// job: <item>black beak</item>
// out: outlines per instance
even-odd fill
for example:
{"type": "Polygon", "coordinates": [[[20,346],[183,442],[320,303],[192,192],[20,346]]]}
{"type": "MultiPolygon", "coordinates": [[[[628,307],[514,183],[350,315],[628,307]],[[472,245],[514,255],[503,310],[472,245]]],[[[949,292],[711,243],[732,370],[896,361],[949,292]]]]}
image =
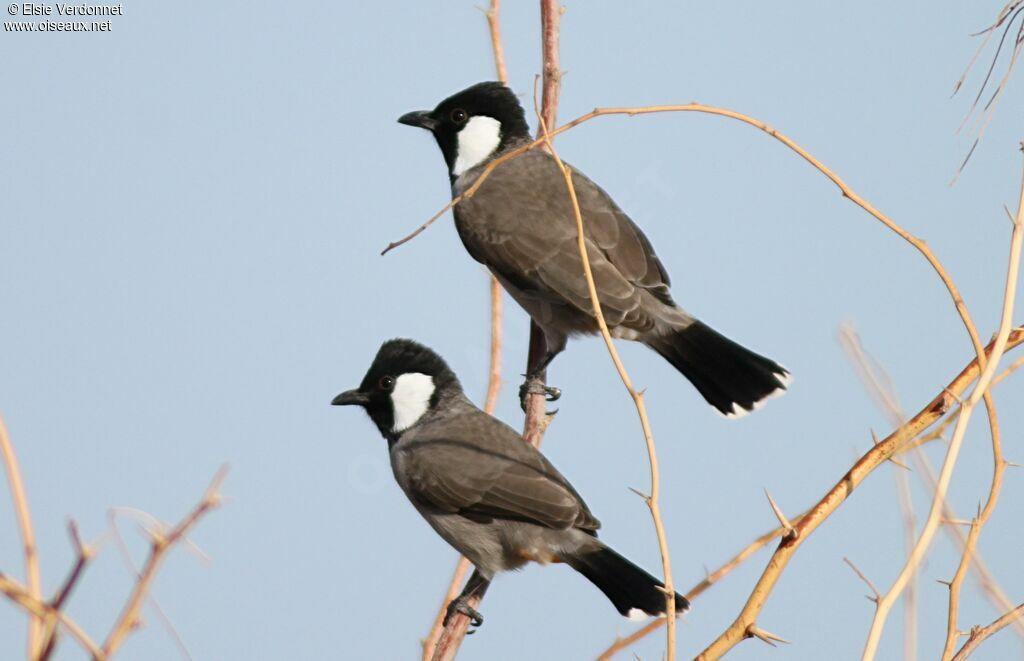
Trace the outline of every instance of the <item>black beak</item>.
{"type": "Polygon", "coordinates": [[[364,406],[369,403],[369,398],[363,393],[356,389],[343,392],[335,397],[331,402],[332,405],[359,405],[364,406]]]}
{"type": "Polygon", "coordinates": [[[438,122],[432,115],[431,111],[414,111],[402,115],[398,120],[399,123],[425,129],[432,131],[438,126],[438,122]]]}

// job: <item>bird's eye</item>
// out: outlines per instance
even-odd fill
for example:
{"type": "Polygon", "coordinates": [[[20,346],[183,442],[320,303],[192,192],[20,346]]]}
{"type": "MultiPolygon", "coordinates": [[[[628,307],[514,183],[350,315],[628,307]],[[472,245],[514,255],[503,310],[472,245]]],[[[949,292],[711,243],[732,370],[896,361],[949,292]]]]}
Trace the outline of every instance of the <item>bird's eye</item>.
{"type": "Polygon", "coordinates": [[[379,387],[385,391],[389,391],[393,388],[395,383],[395,379],[391,376],[383,376],[379,381],[379,387]]]}
{"type": "Polygon", "coordinates": [[[450,117],[452,121],[457,124],[462,124],[467,120],[468,116],[467,112],[461,108],[457,108],[451,111],[450,117]]]}

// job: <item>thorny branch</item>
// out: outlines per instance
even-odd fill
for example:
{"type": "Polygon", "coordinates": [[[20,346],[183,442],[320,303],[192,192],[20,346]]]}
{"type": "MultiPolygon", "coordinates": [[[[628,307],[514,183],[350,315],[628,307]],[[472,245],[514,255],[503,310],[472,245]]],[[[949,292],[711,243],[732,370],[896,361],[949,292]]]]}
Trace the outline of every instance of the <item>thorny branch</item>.
{"type": "MultiPolygon", "coordinates": [[[[739,566],[746,560],[785,532],[781,525],[757,538],[716,570],[710,573],[687,592],[684,596],[692,603],[706,591],[739,566]]],[[[598,656],[598,661],[606,661],[619,652],[625,650],[636,642],[657,630],[666,624],[666,619],[661,617],[651,621],[633,633],[623,638],[618,638],[598,656]]],[[[806,515],[806,511],[795,518],[793,523],[797,524],[806,515]]]]}
{"type": "MultiPolygon", "coordinates": [[[[906,444],[941,418],[951,408],[953,399],[960,396],[978,377],[981,372],[978,359],[974,358],[965,368],[922,409],[906,423],[898,428],[863,455],[795,526],[798,534],[794,540],[784,540],[775,551],[737,618],[722,634],[697,657],[702,661],[718,659],[745,638],[750,637],[748,627],[754,624],[769,595],[798,548],[851,494],[869,474],[895,454],[904,449],[906,444]]],[[[1024,343],[1024,328],[1018,328],[1009,334],[1005,345],[1006,351],[1024,343]]]]}
{"type": "MultiPolygon", "coordinates": [[[[1000,611],[1012,609],[1012,604],[995,581],[975,547],[982,529],[973,522],[971,535],[965,535],[960,526],[952,523],[945,526],[947,533],[961,549],[961,563],[952,581],[946,582],[949,587],[949,600],[946,650],[943,659],[952,654],[955,641],[960,589],[968,566],[974,569],[979,583],[985,594],[1000,611]]],[[[894,426],[900,425],[907,419],[898,401],[894,386],[886,373],[870,356],[863,347],[857,334],[848,326],[840,330],[840,339],[866,387],[894,426]]],[[[993,477],[990,485],[989,498],[983,511],[992,513],[999,494],[1006,465],[1001,449],[1001,442],[996,412],[991,397],[991,390],[1024,362],[1019,359],[993,378],[985,397],[992,429],[993,477]]],[[[921,477],[929,493],[935,491],[935,475],[927,457],[920,449],[924,443],[941,437],[945,429],[956,420],[960,410],[958,406],[935,428],[907,446],[914,451],[921,477]]],[[[943,502],[943,518],[948,522],[957,518],[948,502],[943,502]]],[[[910,539],[909,548],[914,545],[916,524],[907,524],[910,539]]],[[[896,476],[906,481],[907,471],[899,471],[896,476]]],[[[1017,622],[1018,633],[1024,633],[1024,623],[1017,622]]],[[[905,653],[906,659],[915,657],[905,653]]]]}
{"type": "Polygon", "coordinates": [[[1002,314],[998,332],[985,366],[968,400],[963,403],[946,454],[939,476],[932,505],[917,543],[904,567],[890,589],[880,600],[865,645],[864,658],[868,661],[874,658],[889,610],[902,591],[909,577],[921,562],[941,521],[942,507],[968,424],[974,408],[981,400],[994,376],[1012,330],[1012,319],[1020,262],[1022,238],[1024,238],[1024,176],[1022,176],[1018,210],[1010,241],[1010,251],[1003,301],[1002,314]]]}
{"type": "Polygon", "coordinates": [[[963,646],[952,659],[952,661],[963,661],[986,639],[1011,623],[1018,621],[1024,617],[1024,602],[1018,606],[1000,617],[985,627],[976,627],[972,628],[968,639],[963,646]]]}

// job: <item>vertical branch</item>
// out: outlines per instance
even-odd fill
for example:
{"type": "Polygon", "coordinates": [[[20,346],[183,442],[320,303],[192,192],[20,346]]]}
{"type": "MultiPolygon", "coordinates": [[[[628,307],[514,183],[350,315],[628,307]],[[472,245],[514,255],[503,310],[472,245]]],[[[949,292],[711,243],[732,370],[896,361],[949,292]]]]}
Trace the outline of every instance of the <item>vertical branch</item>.
{"type": "MultiPolygon", "coordinates": [[[[542,43],[542,67],[543,89],[541,105],[541,115],[546,126],[554,126],[559,96],[561,72],[559,68],[559,22],[561,10],[558,0],[541,0],[540,4],[542,43]]],[[[526,398],[526,418],[524,424],[524,439],[535,446],[539,446],[547,426],[550,421],[546,413],[546,402],[543,394],[529,394],[526,398]]],[[[538,374],[535,369],[547,352],[545,336],[538,326],[531,321],[527,368],[527,373],[538,376],[542,381],[546,381],[546,370],[538,374]]],[[[538,127],[538,137],[542,136],[542,129],[538,127]]]]}
{"type": "MultiPolygon", "coordinates": [[[[502,347],[502,328],[503,306],[502,287],[494,276],[489,275],[490,289],[491,316],[490,335],[490,368],[488,385],[484,408],[485,412],[492,414],[496,407],[501,385],[502,347]]],[[[500,0],[491,0],[490,6],[485,15],[488,23],[498,80],[507,85],[507,74],[500,30],[500,0]]]]}
{"type": "MultiPolygon", "coordinates": [[[[451,631],[445,628],[444,623],[448,604],[459,595],[459,590],[471,565],[468,559],[460,557],[444,598],[428,634],[422,643],[422,660],[427,661],[434,658],[454,658],[468,627],[468,619],[463,615],[453,618],[451,631]]],[[[487,413],[492,415],[496,408],[501,387],[503,294],[502,286],[494,276],[489,275],[489,285],[491,310],[490,323],[490,363],[488,385],[483,409],[487,413]]],[[[491,0],[489,8],[485,13],[490,34],[498,81],[507,85],[507,73],[501,36],[500,19],[500,0],[491,0]]],[[[543,396],[541,399],[541,413],[543,413],[543,396]]],[[[535,445],[540,444],[538,435],[535,445]]]]}
{"type": "MultiPolygon", "coordinates": [[[[544,104],[545,111],[553,118],[556,114],[560,73],[558,66],[558,21],[560,9],[556,0],[541,0],[542,43],[545,85],[544,104]]],[[[524,441],[539,447],[550,419],[546,411],[546,397],[542,394],[526,394],[525,401],[524,441]]],[[[455,614],[441,633],[431,658],[437,661],[453,659],[468,629],[470,619],[462,614],[455,614]]],[[[545,337],[538,326],[531,321],[531,326],[526,373],[537,377],[546,382],[546,371],[538,373],[536,369],[547,352],[545,337]]],[[[493,0],[486,14],[490,30],[499,80],[506,82],[503,51],[500,43],[499,0],[493,0]]],[[[424,645],[424,653],[433,636],[433,630],[424,645]]],[[[470,605],[475,608],[479,601],[479,597],[474,597],[470,605]]],[[[492,291],[496,284],[492,280],[492,291]]]]}
{"type": "Polygon", "coordinates": [[[491,312],[490,325],[490,361],[488,385],[483,409],[489,414],[493,413],[496,407],[502,383],[501,371],[502,367],[502,343],[503,291],[501,285],[494,276],[489,275],[491,312]]]}
{"type": "Polygon", "coordinates": [[[500,0],[491,0],[489,8],[485,13],[488,24],[491,40],[493,53],[498,81],[506,85],[508,81],[500,27],[500,0]]]}
{"type": "Polygon", "coordinates": [[[929,514],[917,543],[896,580],[885,595],[880,600],[866,640],[863,657],[867,661],[874,658],[888,614],[895,600],[900,596],[909,578],[916,570],[928,549],[940,523],[943,505],[972,412],[987,391],[1006,346],[1012,327],[1012,321],[1021,253],[1021,244],[1024,237],[1024,177],[1022,177],[1020,197],[1010,242],[1010,253],[999,329],[988,361],[967,401],[963,403],[941,470],[929,514]]]}
{"type": "MultiPolygon", "coordinates": [[[[0,453],[2,453],[23,546],[28,594],[35,601],[41,601],[41,584],[37,550],[29,507],[15,454],[2,418],[0,418],[0,453]]],[[[37,613],[29,616],[28,643],[28,658],[35,658],[38,653],[43,620],[37,613]]]]}
{"type": "Polygon", "coordinates": [[[670,557],[664,527],[659,508],[660,474],[655,445],[646,410],[642,393],[636,391],[616,350],[602,311],[588,255],[582,215],[572,179],[572,172],[562,161],[551,143],[543,115],[538,115],[548,149],[554,158],[564,177],[567,190],[571,200],[577,231],[577,245],[581,258],[585,278],[595,318],[609,353],[622,382],[634,402],[641,424],[649,460],[651,491],[644,498],[651,512],[663,565],[666,611],[667,661],[675,661],[675,595],[672,582],[670,557]]]}
{"type": "Polygon", "coordinates": [[[462,584],[471,565],[470,561],[465,556],[460,556],[442,602],[427,637],[422,642],[422,648],[421,661],[429,661],[433,658],[444,629],[443,624],[447,611],[447,605],[459,595],[459,589],[462,584]]]}
{"type": "Polygon", "coordinates": [[[555,128],[560,88],[560,83],[562,74],[559,64],[559,48],[560,20],[562,9],[558,0],[541,0],[542,52],[543,70],[541,114],[544,125],[551,128],[555,128]]]}

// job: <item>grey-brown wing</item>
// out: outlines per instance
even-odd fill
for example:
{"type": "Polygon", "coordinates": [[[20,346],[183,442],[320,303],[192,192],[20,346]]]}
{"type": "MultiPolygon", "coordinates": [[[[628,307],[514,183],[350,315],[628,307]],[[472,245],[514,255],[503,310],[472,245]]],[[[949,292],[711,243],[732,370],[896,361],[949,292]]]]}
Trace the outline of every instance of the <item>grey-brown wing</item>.
{"type": "MultiPolygon", "coordinates": [[[[552,158],[543,152],[530,152],[496,168],[473,196],[456,207],[456,220],[460,235],[471,254],[525,291],[554,294],[589,315],[591,306],[576,242],[575,218],[562,176],[552,158]]],[[[612,326],[622,324],[642,330],[652,323],[641,309],[644,290],[670,305],[669,278],[644,234],[599,186],[574,169],[573,180],[585,225],[588,253],[605,315],[612,326]]]]}
{"type": "Polygon", "coordinates": [[[538,452],[521,440],[515,432],[482,412],[477,420],[460,419],[449,424],[454,433],[436,437],[419,438],[396,446],[396,468],[401,474],[400,480],[411,498],[423,504],[443,511],[480,519],[510,519],[530,522],[556,529],[579,528],[590,531],[598,530],[600,524],[565,478],[538,452]],[[512,441],[496,440],[495,432],[516,436],[512,441]]]}

